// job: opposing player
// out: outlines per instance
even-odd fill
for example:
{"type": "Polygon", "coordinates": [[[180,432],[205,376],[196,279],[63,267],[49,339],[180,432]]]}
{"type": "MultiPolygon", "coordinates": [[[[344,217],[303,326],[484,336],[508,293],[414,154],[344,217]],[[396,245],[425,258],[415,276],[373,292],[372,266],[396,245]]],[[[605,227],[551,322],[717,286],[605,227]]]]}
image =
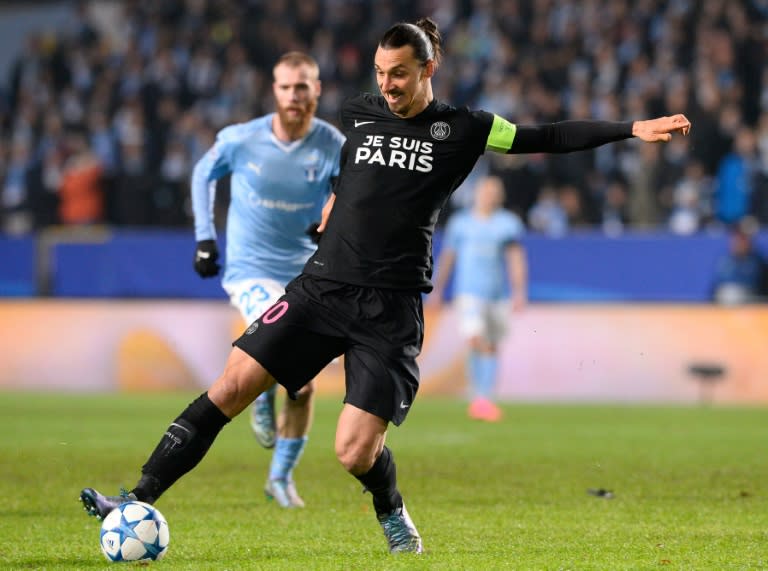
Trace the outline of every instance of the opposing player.
{"type": "Polygon", "coordinates": [[[498,177],[490,176],[479,180],[475,185],[473,207],[456,213],[449,219],[438,265],[434,291],[428,301],[438,304],[442,301],[446,284],[451,276],[455,274],[453,289],[455,303],[459,316],[461,332],[467,340],[469,347],[467,367],[470,384],[470,404],[468,413],[471,418],[491,422],[499,421],[503,413],[494,401],[498,361],[498,345],[507,330],[511,311],[520,311],[527,303],[527,263],[525,250],[520,240],[524,233],[524,225],[518,216],[502,208],[504,193],[503,182],[498,177]]]}
{"type": "MultiPolygon", "coordinates": [[[[298,274],[316,247],[306,232],[312,223],[319,221],[322,207],[329,195],[332,181],[338,174],[338,166],[343,137],[336,128],[314,116],[321,89],[318,66],[312,57],[300,52],[289,52],[279,59],[273,69],[276,112],[245,123],[229,126],[220,132],[214,145],[195,166],[192,178],[192,196],[197,244],[193,268],[205,279],[219,274],[218,252],[212,207],[216,190],[216,180],[231,173],[231,196],[227,218],[226,263],[222,285],[247,324],[252,323],[283,294],[285,285],[298,274]]],[[[275,385],[258,397],[252,406],[251,424],[259,444],[267,448],[275,448],[265,488],[266,495],[283,507],[303,507],[304,503],[297,491],[292,475],[305,446],[312,417],[313,387],[311,381],[286,400],[277,424],[274,415],[275,385]]]]}
{"type": "MultiPolygon", "coordinates": [[[[582,121],[520,127],[488,112],[458,109],[434,98],[431,81],[440,61],[440,37],[433,20],[423,19],[416,23],[398,23],[385,32],[376,50],[374,68],[381,95],[363,94],[348,99],[341,108],[341,122],[347,139],[342,153],[340,177],[323,212],[320,246],[308,261],[302,274],[287,285],[285,294],[237,339],[224,370],[212,386],[175,418],[144,465],[139,482],[127,496],[152,503],[202,459],[222,428],[277,380],[291,392],[297,392],[334,358],[345,355],[346,393],[337,426],[335,446],[338,461],[372,494],[374,510],[392,552],[422,552],[422,540],[410,517],[398,488],[394,455],[384,443],[389,422],[400,426],[413,406],[420,379],[416,359],[423,342],[422,293],[431,290],[431,239],[439,211],[485,150],[510,153],[575,151],[636,136],[646,141],[668,141],[674,131],[686,133],[691,125],[683,115],[624,123],[582,121]]],[[[103,495],[88,487],[80,495],[88,512],[101,517],[127,497],[103,495]]]]}

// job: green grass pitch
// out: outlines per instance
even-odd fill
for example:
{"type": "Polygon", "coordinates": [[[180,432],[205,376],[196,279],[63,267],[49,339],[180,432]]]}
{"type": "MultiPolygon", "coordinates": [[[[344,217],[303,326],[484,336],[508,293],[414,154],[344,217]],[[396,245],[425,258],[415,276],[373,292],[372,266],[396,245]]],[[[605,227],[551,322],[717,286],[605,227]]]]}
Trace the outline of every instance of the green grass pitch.
{"type": "MultiPolygon", "coordinates": [[[[468,421],[461,401],[422,398],[416,402],[406,424],[390,431],[388,442],[396,456],[402,493],[424,540],[425,554],[391,556],[361,486],[338,465],[333,452],[333,435],[340,404],[338,397],[318,401],[315,424],[296,479],[308,508],[289,512],[265,501],[262,490],[270,455],[255,444],[244,413],[226,428],[198,468],[180,480],[157,504],[168,520],[172,539],[166,559],[148,566],[158,570],[320,569],[603,570],[675,569],[688,570],[768,569],[768,410],[757,408],[505,404],[505,421],[492,425],[468,421]],[[589,495],[587,488],[611,489],[612,500],[589,495]]],[[[0,569],[114,569],[99,552],[99,522],[86,516],[76,499],[81,488],[89,485],[111,493],[135,483],[141,465],[170,421],[195,395],[63,395],[0,393],[0,569]]]]}

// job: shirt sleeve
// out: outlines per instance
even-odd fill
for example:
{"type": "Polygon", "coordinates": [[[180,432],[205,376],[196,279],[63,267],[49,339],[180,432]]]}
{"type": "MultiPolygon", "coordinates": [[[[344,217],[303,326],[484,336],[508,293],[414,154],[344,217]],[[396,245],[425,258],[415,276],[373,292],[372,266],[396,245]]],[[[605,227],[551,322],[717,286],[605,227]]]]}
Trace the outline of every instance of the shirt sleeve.
{"type": "Polygon", "coordinates": [[[191,193],[194,221],[195,236],[197,241],[217,238],[213,213],[216,191],[216,181],[231,172],[231,155],[233,151],[234,144],[223,132],[218,135],[215,143],[196,164],[193,170],[191,182],[191,193]]]}
{"type": "Polygon", "coordinates": [[[486,150],[501,153],[513,154],[546,152],[547,153],[564,153],[589,149],[608,143],[632,138],[632,122],[586,121],[564,121],[555,123],[536,125],[516,125],[494,114],[493,120],[486,144],[486,150]]]}
{"type": "Polygon", "coordinates": [[[509,212],[506,221],[504,237],[504,244],[509,245],[519,243],[525,234],[525,228],[521,220],[515,215],[509,212]]]}

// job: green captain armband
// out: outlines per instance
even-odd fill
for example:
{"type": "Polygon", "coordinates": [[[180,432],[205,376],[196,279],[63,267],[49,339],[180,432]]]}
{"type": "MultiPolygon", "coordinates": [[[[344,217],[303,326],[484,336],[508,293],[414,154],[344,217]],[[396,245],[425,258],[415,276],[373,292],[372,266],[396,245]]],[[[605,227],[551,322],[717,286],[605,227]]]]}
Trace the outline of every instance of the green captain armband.
{"type": "Polygon", "coordinates": [[[516,125],[494,114],[493,122],[486,143],[486,150],[500,153],[504,153],[508,152],[512,145],[515,138],[517,128],[516,125]]]}

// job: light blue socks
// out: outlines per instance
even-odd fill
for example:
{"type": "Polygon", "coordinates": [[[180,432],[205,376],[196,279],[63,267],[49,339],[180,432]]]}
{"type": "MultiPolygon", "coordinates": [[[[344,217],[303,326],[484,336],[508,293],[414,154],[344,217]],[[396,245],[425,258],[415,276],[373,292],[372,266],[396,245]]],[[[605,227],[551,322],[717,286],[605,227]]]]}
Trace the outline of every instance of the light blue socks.
{"type": "Polygon", "coordinates": [[[270,467],[269,480],[279,480],[292,481],[292,473],[300,458],[306,445],[308,438],[305,436],[298,438],[282,438],[278,437],[276,443],[270,467]]]}
{"type": "Polygon", "coordinates": [[[471,398],[483,398],[491,400],[494,395],[496,377],[498,366],[498,356],[494,353],[490,354],[471,351],[468,360],[468,368],[470,379],[470,388],[471,398]]]}

